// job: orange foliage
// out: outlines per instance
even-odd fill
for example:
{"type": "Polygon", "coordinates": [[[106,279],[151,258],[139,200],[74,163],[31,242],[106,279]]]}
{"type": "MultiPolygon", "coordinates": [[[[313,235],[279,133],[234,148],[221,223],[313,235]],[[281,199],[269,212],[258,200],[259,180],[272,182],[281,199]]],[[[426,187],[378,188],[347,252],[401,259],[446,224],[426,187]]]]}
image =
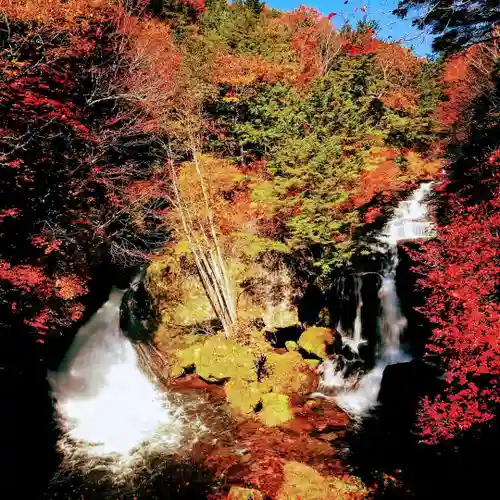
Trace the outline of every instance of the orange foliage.
{"type": "Polygon", "coordinates": [[[398,80],[403,79],[410,81],[419,71],[421,67],[422,61],[413,55],[410,49],[406,49],[395,43],[386,43],[375,40],[376,43],[374,47],[375,58],[377,65],[383,72],[385,79],[389,81],[394,79],[398,80]]]}
{"type": "Polygon", "coordinates": [[[0,12],[4,13],[10,18],[25,21],[31,21],[35,20],[39,22],[64,27],[74,23],[76,19],[86,15],[90,12],[96,12],[100,9],[111,9],[114,2],[110,0],[5,0],[0,0],[0,12]]]}
{"type": "Polygon", "coordinates": [[[438,105],[437,112],[438,121],[446,127],[457,126],[467,122],[467,111],[473,99],[484,92],[492,83],[489,77],[494,65],[494,59],[489,51],[481,45],[475,45],[469,49],[448,59],[445,64],[442,81],[446,87],[445,94],[448,100],[438,105]]]}
{"type": "Polygon", "coordinates": [[[65,300],[70,300],[80,295],[87,293],[87,288],[83,280],[73,275],[68,276],[64,276],[57,278],[55,283],[57,290],[57,296],[65,300]]]}
{"type": "Polygon", "coordinates": [[[371,160],[376,162],[376,167],[365,171],[361,174],[358,193],[352,200],[356,206],[362,206],[370,201],[377,195],[382,194],[386,199],[395,190],[400,189],[403,185],[399,179],[401,172],[399,167],[394,160],[399,156],[398,151],[388,148],[379,151],[375,152],[371,155],[371,160]]]}
{"type": "Polygon", "coordinates": [[[402,88],[398,89],[392,90],[382,96],[381,100],[384,104],[386,106],[392,109],[410,111],[415,111],[418,109],[419,97],[418,93],[414,89],[408,88],[402,88]]]}
{"type": "Polygon", "coordinates": [[[171,106],[172,99],[181,83],[177,77],[182,61],[182,57],[174,42],[170,26],[163,22],[155,20],[141,20],[124,14],[120,20],[118,29],[119,33],[126,35],[131,46],[126,50],[126,54],[130,60],[130,65],[128,73],[124,79],[124,88],[131,98],[135,98],[142,108],[151,119],[151,123],[145,124],[146,128],[153,129],[161,126],[165,113],[165,109],[171,106]]]}
{"type": "MultiPolygon", "coordinates": [[[[437,178],[443,166],[443,160],[435,157],[423,157],[419,154],[411,150],[401,151],[391,148],[381,148],[375,147],[370,151],[366,162],[371,166],[360,175],[359,187],[355,196],[350,199],[350,203],[357,207],[361,207],[379,196],[379,202],[389,202],[395,194],[409,186],[410,182],[433,179],[437,178]],[[400,166],[396,161],[399,157],[405,165],[400,166]]],[[[381,214],[374,210],[366,214],[367,222],[372,221],[381,214]]]]}
{"type": "Polygon", "coordinates": [[[329,18],[322,15],[318,10],[303,6],[281,16],[278,21],[287,27],[291,35],[290,47],[298,59],[300,66],[297,82],[300,85],[306,85],[315,77],[323,74],[326,70],[330,59],[342,49],[343,44],[342,37],[334,31],[329,18]]]}
{"type": "Polygon", "coordinates": [[[234,86],[250,85],[259,82],[275,83],[281,80],[290,78],[290,74],[285,67],[264,59],[257,56],[246,56],[244,57],[232,55],[220,55],[216,57],[211,77],[213,82],[217,84],[228,84],[234,86]]]}

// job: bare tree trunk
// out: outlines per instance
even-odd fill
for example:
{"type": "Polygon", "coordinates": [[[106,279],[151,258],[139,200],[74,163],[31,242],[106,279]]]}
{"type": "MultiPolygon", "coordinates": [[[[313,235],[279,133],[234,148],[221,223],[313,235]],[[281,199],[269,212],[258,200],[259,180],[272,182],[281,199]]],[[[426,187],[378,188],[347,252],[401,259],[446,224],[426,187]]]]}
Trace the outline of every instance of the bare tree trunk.
{"type": "Polygon", "coordinates": [[[218,238],[214,219],[207,188],[198,155],[195,141],[191,133],[193,161],[195,167],[197,179],[201,189],[206,216],[205,222],[208,227],[208,234],[202,221],[197,223],[192,215],[188,205],[182,194],[170,150],[169,152],[172,182],[175,200],[175,204],[181,223],[181,230],[190,247],[203,287],[215,313],[221,322],[225,335],[229,337],[232,326],[236,321],[236,309],[231,282],[226,268],[218,238]]]}

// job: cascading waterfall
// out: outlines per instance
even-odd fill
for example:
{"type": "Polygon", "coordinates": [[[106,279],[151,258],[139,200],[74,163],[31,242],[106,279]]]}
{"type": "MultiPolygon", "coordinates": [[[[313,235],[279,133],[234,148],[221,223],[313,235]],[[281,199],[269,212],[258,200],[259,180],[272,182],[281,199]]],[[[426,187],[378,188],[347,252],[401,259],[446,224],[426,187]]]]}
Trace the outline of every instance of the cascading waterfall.
{"type": "MultiPolygon", "coordinates": [[[[380,313],[378,319],[379,344],[377,349],[375,366],[360,378],[352,375],[346,377],[338,359],[325,361],[320,368],[321,380],[319,390],[324,393],[333,390],[337,392],[334,398],[338,405],[353,416],[361,416],[376,404],[385,367],[391,364],[404,362],[410,359],[401,346],[401,337],[407,325],[407,320],[401,310],[396,288],[396,274],[398,263],[397,244],[402,241],[433,237],[426,200],[432,188],[432,181],[421,185],[410,198],[401,202],[377,239],[374,249],[383,254],[385,263],[381,273],[382,280],[378,293],[380,304],[380,313]]],[[[358,290],[358,303],[354,325],[354,337],[349,339],[341,330],[343,342],[352,348],[359,346],[361,335],[361,297],[358,290]]]]}
{"type": "Polygon", "coordinates": [[[345,300],[351,296],[345,293],[346,281],[343,277],[337,282],[337,296],[343,301],[347,302],[346,306],[347,312],[344,316],[341,305],[341,313],[336,326],[337,331],[341,334],[343,342],[355,353],[359,353],[359,347],[366,341],[362,337],[361,311],[363,304],[361,292],[362,286],[362,279],[361,275],[354,274],[349,277],[353,281],[354,287],[353,294],[355,302],[355,313],[354,320],[350,321],[352,305],[350,300],[345,300]],[[349,326],[345,326],[346,322],[349,326]],[[347,322],[346,320],[345,316],[347,316],[347,322]]]}
{"type": "Polygon", "coordinates": [[[119,326],[120,305],[124,291],[113,289],[108,300],[78,332],[63,362],[57,371],[49,374],[49,379],[55,399],[63,435],[59,444],[66,455],[85,455],[97,457],[113,457],[120,462],[127,462],[142,448],[160,450],[175,446],[182,438],[180,410],[173,407],[166,398],[139,368],[136,353],[132,344],[122,333],[119,326]]]}

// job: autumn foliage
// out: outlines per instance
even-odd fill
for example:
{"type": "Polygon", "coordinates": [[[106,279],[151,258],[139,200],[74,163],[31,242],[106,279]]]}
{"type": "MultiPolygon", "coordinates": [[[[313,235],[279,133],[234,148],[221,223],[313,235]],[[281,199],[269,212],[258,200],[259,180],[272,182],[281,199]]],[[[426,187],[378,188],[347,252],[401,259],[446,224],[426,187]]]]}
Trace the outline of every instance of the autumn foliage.
{"type": "Polygon", "coordinates": [[[499,205],[500,193],[498,187],[494,193],[496,198],[490,203],[470,207],[457,201],[455,208],[459,213],[449,225],[439,228],[439,241],[427,243],[418,258],[427,275],[420,282],[430,293],[422,310],[436,326],[428,347],[429,353],[436,355],[445,363],[447,387],[445,393],[434,400],[425,399],[420,414],[420,422],[423,440],[434,442],[456,436],[475,425],[493,419],[500,399],[499,377],[500,373],[500,308],[496,299],[500,278],[500,268],[498,258],[500,251],[499,231],[500,227],[499,205]]]}

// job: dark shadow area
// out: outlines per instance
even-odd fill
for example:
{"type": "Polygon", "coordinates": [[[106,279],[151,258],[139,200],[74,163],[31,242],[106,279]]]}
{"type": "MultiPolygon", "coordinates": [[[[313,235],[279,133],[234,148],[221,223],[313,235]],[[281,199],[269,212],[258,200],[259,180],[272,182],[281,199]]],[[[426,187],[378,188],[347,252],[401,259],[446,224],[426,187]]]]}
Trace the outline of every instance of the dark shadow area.
{"type": "Polygon", "coordinates": [[[411,269],[414,265],[406,249],[415,250],[419,248],[418,242],[406,242],[405,245],[398,248],[398,255],[399,261],[396,278],[396,285],[398,296],[400,300],[400,307],[403,314],[408,320],[407,326],[404,332],[401,340],[405,350],[413,357],[420,358],[424,355],[425,346],[430,337],[432,330],[430,323],[425,316],[417,310],[425,304],[425,297],[416,280],[423,277],[411,269]]]}
{"type": "Polygon", "coordinates": [[[288,341],[292,341],[297,342],[300,336],[304,330],[301,325],[294,325],[282,328],[278,328],[270,332],[265,332],[265,337],[268,342],[275,348],[285,348],[285,343],[288,341]]]}
{"type": "Polygon", "coordinates": [[[2,490],[2,496],[30,500],[39,498],[45,489],[50,478],[58,466],[58,457],[55,448],[58,435],[58,431],[53,419],[54,411],[44,370],[40,366],[36,367],[36,360],[32,360],[34,368],[22,372],[6,369],[0,370],[0,386],[2,390],[2,400],[0,416],[1,437],[0,442],[0,482],[2,490]]]}
{"type": "Polygon", "coordinates": [[[319,317],[321,311],[325,305],[325,298],[323,293],[317,285],[313,284],[309,284],[306,289],[298,304],[298,314],[299,322],[305,325],[312,325],[317,324],[319,317]]]}
{"type": "Polygon", "coordinates": [[[108,474],[105,468],[95,467],[92,471],[85,473],[77,467],[61,470],[52,480],[42,500],[119,500],[164,500],[175,499],[206,500],[215,484],[214,479],[209,470],[192,461],[181,458],[158,456],[146,458],[146,463],[139,469],[128,475],[120,476],[108,474]]]}
{"type": "Polygon", "coordinates": [[[440,446],[427,446],[419,443],[415,430],[416,413],[420,398],[425,395],[434,396],[440,389],[439,370],[421,361],[415,360],[410,362],[390,366],[385,370],[379,397],[380,406],[373,410],[371,415],[364,419],[360,428],[352,431],[347,437],[351,451],[349,461],[357,474],[370,484],[379,482],[375,498],[414,498],[423,499],[468,498],[496,498],[495,478],[498,449],[498,420],[482,428],[477,428],[463,436],[440,446]],[[381,479],[383,474],[393,474],[400,469],[397,478],[401,481],[385,484],[381,479]]]}

